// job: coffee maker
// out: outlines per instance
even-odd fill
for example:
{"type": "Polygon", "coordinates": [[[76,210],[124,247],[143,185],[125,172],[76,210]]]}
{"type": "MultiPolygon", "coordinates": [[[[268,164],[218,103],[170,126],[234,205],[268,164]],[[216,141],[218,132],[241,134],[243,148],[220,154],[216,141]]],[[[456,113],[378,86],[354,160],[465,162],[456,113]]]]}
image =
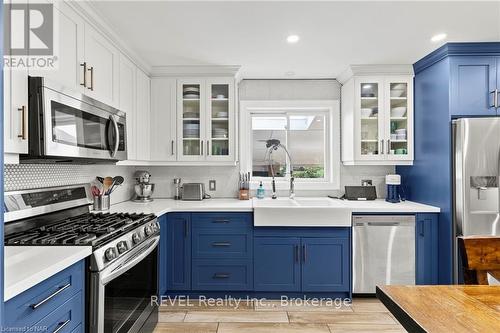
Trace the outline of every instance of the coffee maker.
{"type": "Polygon", "coordinates": [[[154,184],[150,182],[151,176],[150,172],[144,171],[136,171],[134,178],[136,179],[137,183],[134,188],[135,190],[136,196],[133,201],[140,202],[149,202],[153,201],[152,195],[154,191],[154,184]]]}
{"type": "Polygon", "coordinates": [[[386,184],[387,188],[386,199],[387,202],[396,203],[400,202],[401,194],[401,176],[396,174],[392,174],[394,175],[386,175],[386,184]]]}

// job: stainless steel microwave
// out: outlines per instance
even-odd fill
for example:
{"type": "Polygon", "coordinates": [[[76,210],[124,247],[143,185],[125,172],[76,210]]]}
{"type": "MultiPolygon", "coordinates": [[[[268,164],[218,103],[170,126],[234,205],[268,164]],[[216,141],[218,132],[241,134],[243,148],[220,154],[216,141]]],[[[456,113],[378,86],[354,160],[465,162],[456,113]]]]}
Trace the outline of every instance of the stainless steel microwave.
{"type": "Polygon", "coordinates": [[[44,162],[87,163],[112,163],[127,159],[126,130],[126,117],[125,113],[80,93],[74,92],[42,77],[29,77],[29,103],[28,116],[29,136],[28,140],[29,146],[28,154],[19,156],[22,163],[44,162]]]}

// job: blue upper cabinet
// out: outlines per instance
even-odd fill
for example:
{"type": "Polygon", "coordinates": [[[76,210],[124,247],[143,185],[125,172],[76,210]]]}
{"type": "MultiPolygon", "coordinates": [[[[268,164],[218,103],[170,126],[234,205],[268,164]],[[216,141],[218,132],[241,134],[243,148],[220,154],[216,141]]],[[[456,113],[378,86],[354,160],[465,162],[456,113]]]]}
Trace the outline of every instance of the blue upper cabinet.
{"type": "Polygon", "coordinates": [[[350,265],[350,246],[349,239],[345,238],[302,238],[302,292],[309,292],[346,291],[350,289],[349,273],[350,265]]]}
{"type": "Polygon", "coordinates": [[[494,56],[457,56],[451,58],[451,116],[494,116],[498,113],[495,105],[497,82],[497,62],[499,58],[494,56]]]}
{"type": "MultiPolygon", "coordinates": [[[[500,89],[500,42],[489,43],[448,43],[425,57],[414,64],[415,77],[414,82],[415,91],[414,98],[414,166],[398,166],[395,171],[403,177],[402,181],[408,188],[407,199],[441,207],[437,225],[438,249],[432,254],[437,260],[437,279],[439,284],[449,284],[453,282],[453,187],[452,160],[453,148],[451,122],[453,118],[464,117],[490,117],[500,115],[500,98],[497,93],[497,108],[493,107],[496,98],[491,92],[500,89]]],[[[436,277],[432,276],[432,282],[436,277]]]]}
{"type": "Polygon", "coordinates": [[[299,237],[255,237],[254,242],[254,291],[290,292],[300,291],[301,287],[300,270],[300,248],[301,242],[299,237]]]}
{"type": "Polygon", "coordinates": [[[166,240],[167,264],[166,269],[167,277],[166,281],[167,287],[167,291],[186,290],[191,290],[191,214],[187,213],[171,213],[167,215],[167,226],[166,231],[167,235],[166,240]]]}

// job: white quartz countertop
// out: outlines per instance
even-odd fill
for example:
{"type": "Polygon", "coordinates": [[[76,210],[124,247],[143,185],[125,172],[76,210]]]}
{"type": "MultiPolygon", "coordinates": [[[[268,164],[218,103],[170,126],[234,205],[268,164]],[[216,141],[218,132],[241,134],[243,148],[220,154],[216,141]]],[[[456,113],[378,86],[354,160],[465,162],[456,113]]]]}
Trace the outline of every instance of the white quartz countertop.
{"type": "Polygon", "coordinates": [[[4,302],[18,295],[41,282],[88,256],[92,253],[92,246],[4,246],[4,302]]]}
{"type": "Polygon", "coordinates": [[[378,199],[370,201],[356,201],[342,200],[343,204],[352,209],[352,213],[440,213],[440,208],[438,207],[428,205],[410,201],[404,201],[397,203],[392,203],[388,202],[383,199],[378,199]]]}
{"type": "Polygon", "coordinates": [[[204,211],[202,212],[216,211],[253,212],[252,200],[224,199],[206,199],[202,201],[184,201],[169,199],[154,199],[154,201],[147,203],[143,203],[131,201],[122,202],[111,206],[110,212],[137,213],[153,213],[159,216],[169,212],[196,211],[204,211]]]}
{"type": "MultiPolygon", "coordinates": [[[[140,203],[128,201],[117,204],[111,206],[110,212],[139,213],[153,213],[159,216],[169,212],[193,211],[204,212],[216,211],[253,212],[253,200],[223,199],[206,199],[202,201],[182,201],[170,199],[154,199],[154,201],[147,203],[140,203]]],[[[441,208],[423,204],[410,201],[406,201],[398,203],[391,203],[387,202],[383,199],[379,199],[371,201],[353,201],[334,199],[329,199],[336,202],[339,207],[346,207],[350,209],[352,214],[359,213],[439,213],[441,208]]]]}

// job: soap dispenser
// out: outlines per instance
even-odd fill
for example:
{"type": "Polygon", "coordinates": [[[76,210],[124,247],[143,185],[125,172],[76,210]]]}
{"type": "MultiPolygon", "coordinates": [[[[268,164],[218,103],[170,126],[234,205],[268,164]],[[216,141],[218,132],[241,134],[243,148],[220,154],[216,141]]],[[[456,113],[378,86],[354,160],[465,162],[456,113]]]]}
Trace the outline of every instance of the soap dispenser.
{"type": "Polygon", "coordinates": [[[264,190],[262,181],[261,181],[259,186],[257,190],[257,198],[260,199],[264,199],[265,195],[265,190],[264,190]]]}

